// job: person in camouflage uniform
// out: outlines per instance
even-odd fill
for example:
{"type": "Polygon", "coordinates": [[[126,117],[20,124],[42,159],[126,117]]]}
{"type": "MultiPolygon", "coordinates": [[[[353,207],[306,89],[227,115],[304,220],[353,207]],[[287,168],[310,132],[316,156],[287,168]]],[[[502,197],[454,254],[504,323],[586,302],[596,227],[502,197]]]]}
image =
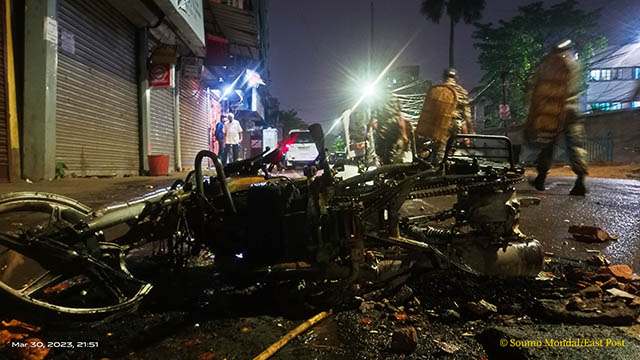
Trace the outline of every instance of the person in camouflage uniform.
{"type": "Polygon", "coordinates": [[[381,165],[403,162],[404,153],[408,150],[410,145],[411,127],[410,123],[402,117],[402,113],[401,104],[398,98],[388,89],[386,89],[379,107],[375,110],[369,123],[368,132],[374,129],[374,142],[375,152],[381,165]]]}
{"type": "MultiPolygon", "coordinates": [[[[545,71],[551,71],[547,64],[554,60],[562,59],[568,71],[568,84],[560,84],[566,88],[568,96],[563,100],[564,106],[564,119],[556,119],[559,125],[557,133],[546,134],[539,131],[537,141],[540,146],[541,150],[537,158],[537,176],[533,182],[534,187],[541,191],[545,190],[545,183],[547,174],[552,164],[554,147],[559,135],[563,134],[567,147],[571,168],[577,176],[574,186],[570,192],[571,195],[584,196],[587,191],[585,180],[587,173],[587,153],[585,147],[586,137],[583,118],[578,114],[578,102],[580,94],[581,80],[581,70],[571,51],[571,41],[566,41],[556,46],[543,60],[536,70],[534,86],[543,86],[547,88],[557,87],[559,84],[552,84],[554,75],[544,74],[545,71]]],[[[549,98],[550,94],[545,98],[543,93],[542,99],[531,98],[529,114],[533,112],[534,102],[538,101],[543,104],[552,102],[557,100],[549,98]]],[[[525,134],[530,141],[534,141],[531,136],[525,134]]]]}
{"type": "MultiPolygon", "coordinates": [[[[445,70],[442,84],[448,86],[453,89],[456,95],[457,103],[456,108],[452,115],[452,121],[449,132],[449,137],[461,134],[470,134],[474,133],[473,129],[470,105],[469,104],[469,99],[467,90],[462,87],[456,80],[457,73],[455,69],[451,68],[445,70]]],[[[446,144],[438,143],[434,146],[432,158],[433,162],[440,163],[444,157],[445,149],[446,144]]]]}

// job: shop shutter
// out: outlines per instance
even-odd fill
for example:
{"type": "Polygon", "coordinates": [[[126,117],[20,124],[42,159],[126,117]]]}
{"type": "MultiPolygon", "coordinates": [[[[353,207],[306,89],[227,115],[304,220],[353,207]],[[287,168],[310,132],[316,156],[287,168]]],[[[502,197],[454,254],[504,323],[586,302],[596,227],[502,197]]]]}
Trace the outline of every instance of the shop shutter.
{"type": "Polygon", "coordinates": [[[0,182],[4,182],[8,180],[8,117],[6,91],[7,87],[5,73],[5,66],[6,62],[5,55],[5,11],[4,13],[5,2],[1,0],[0,9],[0,17],[1,15],[0,24],[1,27],[0,32],[0,182]]]}
{"type": "Polygon", "coordinates": [[[137,174],[139,170],[139,146],[138,101],[136,74],[136,28],[104,0],[59,0],[58,5],[58,19],[59,29],[56,119],[56,161],[65,163],[70,172],[85,175],[137,174]]]}
{"type": "Polygon", "coordinates": [[[151,115],[149,139],[151,146],[149,153],[151,155],[170,155],[169,170],[171,173],[175,168],[174,113],[174,102],[173,89],[169,88],[153,88],[151,91],[151,115]]]}
{"type": "Polygon", "coordinates": [[[209,134],[210,130],[206,89],[201,89],[198,82],[193,80],[180,79],[180,129],[181,159],[183,167],[193,168],[196,154],[201,150],[209,150],[209,134]]]}

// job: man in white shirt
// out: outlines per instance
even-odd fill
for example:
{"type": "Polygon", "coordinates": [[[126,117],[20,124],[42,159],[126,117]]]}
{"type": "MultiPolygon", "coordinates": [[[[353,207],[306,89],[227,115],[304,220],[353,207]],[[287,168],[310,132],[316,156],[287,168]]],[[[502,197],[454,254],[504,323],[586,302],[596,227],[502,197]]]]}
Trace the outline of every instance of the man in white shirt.
{"type": "Polygon", "coordinates": [[[227,158],[231,153],[232,157],[231,162],[235,161],[240,159],[240,144],[242,141],[242,136],[243,130],[239,122],[240,121],[235,120],[233,113],[228,113],[228,120],[224,127],[225,147],[225,155],[223,159],[223,164],[226,164],[227,158]]]}

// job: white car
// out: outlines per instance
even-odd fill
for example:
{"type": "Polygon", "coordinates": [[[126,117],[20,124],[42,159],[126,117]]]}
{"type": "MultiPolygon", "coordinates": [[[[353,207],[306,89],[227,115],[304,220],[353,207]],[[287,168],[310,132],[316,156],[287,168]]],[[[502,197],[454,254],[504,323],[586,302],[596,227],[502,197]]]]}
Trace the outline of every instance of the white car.
{"type": "Polygon", "coordinates": [[[288,140],[284,145],[285,159],[285,168],[293,168],[299,165],[306,165],[315,160],[318,155],[317,149],[310,132],[307,130],[290,130],[288,140]]]}

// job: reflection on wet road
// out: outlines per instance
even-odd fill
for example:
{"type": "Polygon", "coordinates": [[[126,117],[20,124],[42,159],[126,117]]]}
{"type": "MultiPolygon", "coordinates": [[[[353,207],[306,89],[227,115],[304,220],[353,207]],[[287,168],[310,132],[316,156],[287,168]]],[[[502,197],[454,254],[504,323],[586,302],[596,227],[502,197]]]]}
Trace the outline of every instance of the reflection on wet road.
{"type": "Polygon", "coordinates": [[[521,228],[525,234],[533,236],[541,241],[546,251],[553,252],[555,256],[576,259],[585,259],[593,256],[587,250],[600,250],[602,255],[614,264],[629,264],[636,273],[640,272],[640,181],[632,180],[592,178],[588,180],[589,194],[585,197],[568,196],[574,180],[572,177],[553,177],[548,179],[546,191],[540,192],[525,184],[519,184],[518,195],[537,196],[542,199],[540,205],[522,209],[521,228]],[[618,241],[608,241],[604,243],[589,244],[573,240],[568,231],[569,226],[581,224],[599,226],[610,234],[619,236],[618,241]]]}

